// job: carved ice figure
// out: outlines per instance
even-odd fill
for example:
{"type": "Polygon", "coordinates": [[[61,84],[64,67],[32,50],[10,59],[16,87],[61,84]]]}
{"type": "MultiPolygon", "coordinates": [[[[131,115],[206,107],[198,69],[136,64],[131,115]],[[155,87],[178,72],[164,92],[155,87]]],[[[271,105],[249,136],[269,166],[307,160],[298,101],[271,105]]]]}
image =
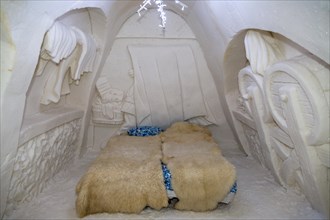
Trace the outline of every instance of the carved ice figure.
{"type": "Polygon", "coordinates": [[[85,72],[92,72],[97,50],[94,39],[77,28],[75,27],[68,27],[59,22],[55,22],[54,24],[45,35],[44,42],[40,54],[40,59],[36,71],[36,75],[40,75],[44,72],[45,68],[49,61],[51,61],[60,65],[52,67],[49,71],[51,72],[45,84],[40,103],[47,105],[52,102],[58,102],[61,95],[68,94],[70,93],[70,89],[69,84],[75,81],[78,85],[81,75],[85,72]],[[67,74],[70,72],[70,76],[67,74]]]}
{"type": "Polygon", "coordinates": [[[100,77],[96,83],[96,87],[99,94],[96,98],[93,104],[93,120],[95,123],[112,124],[123,124],[123,112],[122,114],[121,109],[123,98],[123,91],[119,90],[120,89],[111,88],[108,81],[106,77],[100,77]]]}
{"type": "Polygon", "coordinates": [[[283,55],[278,44],[278,41],[274,38],[273,38],[269,32],[264,32],[249,30],[246,34],[244,41],[245,44],[246,56],[250,63],[253,72],[258,74],[263,75],[267,67],[271,65],[277,61],[283,59],[283,55]]]}

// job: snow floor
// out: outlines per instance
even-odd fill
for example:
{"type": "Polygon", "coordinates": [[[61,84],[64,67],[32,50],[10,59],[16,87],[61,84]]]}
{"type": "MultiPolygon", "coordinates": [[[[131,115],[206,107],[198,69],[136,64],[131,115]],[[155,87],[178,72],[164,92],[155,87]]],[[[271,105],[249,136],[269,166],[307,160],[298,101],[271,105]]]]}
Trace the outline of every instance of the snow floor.
{"type": "MultiPolygon", "coordinates": [[[[83,219],[327,219],[322,214],[313,209],[305,197],[297,191],[293,189],[286,190],[277,183],[268,170],[264,168],[253,159],[244,155],[238,148],[236,143],[229,139],[222,139],[220,146],[227,146],[222,151],[226,158],[236,166],[238,179],[238,191],[232,203],[228,205],[220,204],[216,210],[208,212],[202,212],[180,211],[169,208],[165,208],[159,211],[153,210],[147,207],[141,214],[98,214],[87,216],[83,219]]],[[[10,216],[6,216],[6,219],[77,219],[75,212],[75,187],[80,178],[86,171],[89,165],[98,154],[98,151],[90,151],[85,156],[66,169],[57,174],[48,184],[44,191],[34,199],[28,203],[20,205],[10,216]]]]}

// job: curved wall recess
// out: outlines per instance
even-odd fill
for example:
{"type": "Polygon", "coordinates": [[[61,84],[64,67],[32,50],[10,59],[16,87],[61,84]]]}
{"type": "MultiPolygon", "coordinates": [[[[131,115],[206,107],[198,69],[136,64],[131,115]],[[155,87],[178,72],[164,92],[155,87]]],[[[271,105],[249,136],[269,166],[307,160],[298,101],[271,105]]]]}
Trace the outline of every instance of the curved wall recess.
{"type": "Polygon", "coordinates": [[[67,105],[72,105],[82,109],[85,108],[87,100],[80,97],[84,94],[88,96],[88,87],[92,82],[99,64],[100,56],[100,48],[103,43],[104,33],[99,31],[99,27],[95,28],[94,20],[100,21],[97,26],[105,25],[105,18],[103,14],[99,9],[86,8],[84,9],[78,9],[70,11],[58,18],[45,34],[43,43],[41,47],[38,65],[36,67],[33,79],[28,90],[25,111],[25,116],[31,115],[49,110],[55,107],[67,105]],[[103,16],[103,21],[99,19],[103,16]]]}
{"type": "Polygon", "coordinates": [[[89,97],[93,83],[100,61],[101,51],[97,48],[104,43],[104,27],[107,22],[102,11],[98,9],[73,9],[57,19],[46,33],[41,48],[38,65],[36,66],[35,73],[27,93],[26,103],[23,122],[20,131],[20,135],[13,173],[9,187],[10,191],[7,203],[7,212],[11,211],[16,205],[30,200],[41,192],[47,182],[61,169],[73,162],[79,152],[83,137],[86,118],[88,114],[89,97]],[[53,164],[50,168],[49,164],[53,164]]]}
{"type": "MultiPolygon", "coordinates": [[[[78,111],[83,112],[83,117],[77,153],[82,144],[86,125],[86,118],[89,118],[89,110],[91,92],[95,77],[100,64],[100,58],[104,51],[100,49],[104,44],[104,40],[106,20],[104,13],[99,9],[95,8],[84,8],[70,11],[56,19],[53,25],[45,34],[44,41],[41,48],[39,62],[35,69],[35,73],[29,88],[27,95],[23,124],[21,131],[20,138],[27,139],[30,133],[23,133],[26,131],[25,127],[29,126],[30,130],[38,130],[39,124],[48,124],[47,127],[51,128],[50,120],[40,123],[37,119],[37,115],[49,114],[51,118],[56,118],[68,120],[78,111]],[[63,113],[61,109],[72,109],[67,112],[67,116],[63,117],[63,113]],[[37,121],[33,123],[32,119],[36,119],[37,121]]],[[[68,121],[61,121],[64,123],[68,121]]]]}
{"type": "Polygon", "coordinates": [[[184,19],[172,11],[167,10],[167,26],[165,32],[158,26],[159,19],[157,10],[151,9],[141,17],[134,13],[124,24],[117,36],[99,79],[96,84],[96,94],[93,104],[93,116],[89,130],[88,140],[88,146],[102,147],[108,139],[114,132],[126,130],[137,125],[150,125],[167,127],[172,122],[178,120],[194,120],[198,123],[219,125],[225,121],[215,84],[207,65],[201,49],[195,36],[184,19]],[[196,98],[189,100],[188,96],[196,98]],[[184,109],[185,105],[190,107],[184,109]]]}
{"type": "Polygon", "coordinates": [[[252,156],[271,171],[280,184],[286,187],[298,187],[306,196],[315,208],[329,215],[329,184],[330,180],[328,175],[330,167],[329,109],[329,65],[289,40],[278,34],[257,30],[249,30],[240,32],[227,49],[225,62],[226,78],[232,80],[228,83],[226,100],[229,106],[237,134],[246,153],[252,156]],[[236,61],[240,66],[229,66],[236,61]]]}

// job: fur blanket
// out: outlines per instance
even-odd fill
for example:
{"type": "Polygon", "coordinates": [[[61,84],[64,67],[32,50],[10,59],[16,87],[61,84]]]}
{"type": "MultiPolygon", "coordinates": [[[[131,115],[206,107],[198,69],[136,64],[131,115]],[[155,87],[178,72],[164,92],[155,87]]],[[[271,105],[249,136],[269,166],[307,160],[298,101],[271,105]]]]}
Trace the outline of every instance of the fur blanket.
{"type": "Polygon", "coordinates": [[[236,178],[235,168],[222,155],[218,145],[214,141],[209,130],[203,127],[187,123],[181,122],[174,124],[159,136],[144,137],[124,136],[116,136],[111,138],[107,145],[78,183],[76,189],[77,196],[76,203],[76,210],[79,217],[83,217],[90,214],[106,212],[139,213],[147,206],[158,210],[168,205],[168,200],[164,183],[161,160],[166,163],[172,174],[172,186],[179,200],[175,205],[175,209],[198,211],[205,211],[214,209],[226,197],[236,178]]]}
{"type": "Polygon", "coordinates": [[[112,213],[116,212],[131,213],[139,213],[147,206],[151,207],[158,210],[168,205],[168,199],[165,190],[160,162],[162,156],[161,149],[161,142],[159,136],[147,137],[116,136],[110,139],[106,148],[104,148],[100,155],[90,167],[87,172],[81,179],[76,188],[77,197],[76,202],[76,210],[79,217],[83,217],[90,214],[105,212],[112,213]]]}
{"type": "Polygon", "coordinates": [[[230,190],[236,179],[236,174],[234,166],[225,159],[222,155],[218,145],[214,141],[209,131],[205,128],[195,125],[183,122],[175,123],[161,135],[162,140],[163,162],[166,163],[172,174],[172,186],[179,200],[175,206],[176,209],[198,211],[205,211],[215,209],[218,203],[222,201],[230,190]]]}

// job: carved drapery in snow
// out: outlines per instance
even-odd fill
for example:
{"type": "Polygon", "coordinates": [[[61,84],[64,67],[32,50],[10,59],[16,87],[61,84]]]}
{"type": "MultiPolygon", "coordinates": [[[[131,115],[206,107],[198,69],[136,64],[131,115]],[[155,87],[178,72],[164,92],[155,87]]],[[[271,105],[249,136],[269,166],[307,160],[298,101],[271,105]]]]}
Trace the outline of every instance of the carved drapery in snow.
{"type": "Polygon", "coordinates": [[[52,102],[57,103],[59,100],[61,95],[70,94],[70,84],[74,82],[78,85],[81,77],[84,73],[93,71],[93,68],[97,53],[96,43],[92,36],[75,27],[69,27],[59,22],[55,22],[45,35],[43,44],[41,50],[39,60],[36,71],[37,76],[43,73],[48,63],[51,62],[57,64],[47,70],[50,71],[49,76],[44,86],[44,88],[40,103],[47,105],[52,102]]]}
{"type": "Polygon", "coordinates": [[[253,156],[264,166],[270,169],[279,182],[284,186],[299,186],[314,207],[329,214],[329,179],[328,175],[330,166],[329,147],[329,68],[304,55],[288,59],[266,61],[258,59],[263,54],[280,54],[276,51],[270,52],[265,42],[261,42],[258,48],[257,41],[264,38],[260,37],[260,33],[252,35],[249,30],[245,44],[249,51],[253,56],[248,57],[251,65],[244,68],[239,72],[239,88],[240,96],[239,100],[240,106],[232,112],[239,123],[237,128],[239,137],[247,153],[253,156]],[[253,41],[250,36],[257,36],[253,41]],[[253,69],[253,64],[260,65],[253,69]]]}
{"type": "Polygon", "coordinates": [[[187,45],[178,45],[174,46],[170,45],[164,46],[142,45],[130,45],[128,48],[131,56],[134,70],[134,96],[136,125],[152,125],[166,128],[172,123],[176,121],[183,121],[185,120],[205,125],[216,124],[216,120],[213,114],[209,98],[214,96],[212,89],[201,86],[201,82],[199,70],[192,49],[187,45]]]}
{"type": "Polygon", "coordinates": [[[251,68],[253,72],[260,75],[264,75],[266,68],[279,60],[283,59],[284,57],[281,51],[279,46],[279,42],[271,36],[270,32],[262,32],[250,30],[247,32],[244,40],[246,53],[246,57],[249,61],[251,68]]]}

